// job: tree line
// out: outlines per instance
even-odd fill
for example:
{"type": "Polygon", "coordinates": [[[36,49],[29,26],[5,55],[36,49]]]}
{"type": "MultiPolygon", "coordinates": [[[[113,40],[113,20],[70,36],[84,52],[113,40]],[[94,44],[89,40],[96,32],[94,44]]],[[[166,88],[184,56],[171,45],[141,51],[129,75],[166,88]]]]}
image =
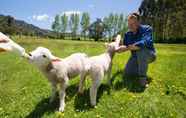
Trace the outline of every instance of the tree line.
{"type": "Polygon", "coordinates": [[[140,7],[139,8],[139,12],[141,16],[141,20],[144,24],[148,24],[152,26],[154,30],[154,38],[156,42],[164,43],[186,43],[186,0],[143,0],[140,7]]]}
{"type": "MultiPolygon", "coordinates": [[[[186,43],[186,1],[184,0],[143,0],[138,10],[139,13],[141,17],[141,20],[142,24],[148,24],[152,26],[153,28],[153,34],[155,42],[164,43],[186,43]]],[[[89,13],[86,12],[82,14],[81,19],[79,14],[73,14],[70,16],[68,16],[64,14],[62,16],[58,15],[56,15],[55,20],[52,25],[52,29],[57,32],[66,33],[68,28],[68,32],[72,33],[72,36],[76,36],[79,32],[80,36],[82,36],[90,38],[92,38],[96,41],[104,39],[105,40],[111,40],[113,36],[119,33],[123,35],[127,30],[127,22],[126,18],[123,14],[111,13],[107,16],[101,19],[97,19],[96,21],[92,22],[90,22],[90,17],[89,13]]]]}
{"type": "Polygon", "coordinates": [[[96,41],[101,40],[108,40],[110,41],[114,35],[115,35],[118,33],[123,34],[127,29],[127,23],[126,18],[124,15],[124,14],[111,13],[107,16],[102,19],[97,19],[93,22],[91,24],[90,20],[90,16],[88,12],[85,12],[81,15],[76,13],[72,14],[69,16],[65,14],[59,15],[58,13],[55,17],[55,19],[53,23],[52,24],[52,29],[56,32],[58,32],[64,34],[64,36],[70,34],[73,38],[77,36],[84,37],[85,39],[89,39],[92,38],[96,41]]]}

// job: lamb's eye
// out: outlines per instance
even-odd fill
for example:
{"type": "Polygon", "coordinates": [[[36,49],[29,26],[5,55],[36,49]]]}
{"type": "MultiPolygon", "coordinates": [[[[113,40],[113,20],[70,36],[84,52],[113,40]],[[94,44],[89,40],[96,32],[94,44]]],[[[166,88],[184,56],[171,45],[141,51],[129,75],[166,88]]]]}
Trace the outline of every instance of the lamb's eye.
{"type": "Polygon", "coordinates": [[[46,58],[46,55],[41,55],[45,58],[46,58]]]}

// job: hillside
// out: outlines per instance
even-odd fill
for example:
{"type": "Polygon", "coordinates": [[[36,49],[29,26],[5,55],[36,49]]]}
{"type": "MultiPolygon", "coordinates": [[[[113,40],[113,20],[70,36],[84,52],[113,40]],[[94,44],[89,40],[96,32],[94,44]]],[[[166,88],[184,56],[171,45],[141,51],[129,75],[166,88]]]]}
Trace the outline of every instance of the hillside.
{"type": "Polygon", "coordinates": [[[60,35],[55,32],[48,30],[42,29],[31,24],[28,24],[27,22],[20,20],[18,20],[11,16],[8,16],[0,15],[0,31],[6,34],[13,35],[24,35],[35,36],[46,37],[57,38],[57,36],[59,37],[60,35]]]}

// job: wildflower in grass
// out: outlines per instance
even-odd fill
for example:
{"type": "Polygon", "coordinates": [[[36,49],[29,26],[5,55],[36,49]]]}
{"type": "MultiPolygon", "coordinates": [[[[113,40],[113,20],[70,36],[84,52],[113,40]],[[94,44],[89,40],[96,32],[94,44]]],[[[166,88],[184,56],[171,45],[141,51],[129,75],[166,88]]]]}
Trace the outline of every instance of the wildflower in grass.
{"type": "Polygon", "coordinates": [[[74,114],[74,117],[77,117],[77,114],[74,114]]]}
{"type": "Polygon", "coordinates": [[[173,88],[175,88],[175,85],[172,85],[173,88]]]}
{"type": "Polygon", "coordinates": [[[132,94],[132,97],[134,98],[138,97],[136,95],[132,94]]]}
{"type": "Polygon", "coordinates": [[[97,118],[102,118],[101,115],[97,114],[96,117],[97,118]]]}
{"type": "Polygon", "coordinates": [[[175,115],[172,113],[170,113],[170,116],[173,117],[175,115]]]}
{"type": "Polygon", "coordinates": [[[161,92],[161,95],[165,95],[165,93],[163,92],[161,92]]]}

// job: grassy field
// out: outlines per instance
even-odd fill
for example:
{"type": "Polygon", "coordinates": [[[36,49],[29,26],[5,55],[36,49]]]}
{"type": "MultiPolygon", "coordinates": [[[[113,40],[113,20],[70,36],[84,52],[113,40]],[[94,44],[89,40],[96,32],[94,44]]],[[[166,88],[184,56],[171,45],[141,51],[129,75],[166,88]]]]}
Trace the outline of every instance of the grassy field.
{"type": "MultiPolygon", "coordinates": [[[[91,108],[89,100],[89,89],[91,81],[88,76],[86,82],[85,93],[80,97],[77,92],[79,77],[71,80],[67,90],[66,105],[64,114],[57,112],[58,108],[58,99],[54,104],[49,104],[50,90],[49,84],[42,74],[32,65],[27,62],[28,61],[15,55],[4,53],[0,54],[0,118],[18,118],[22,117],[31,118],[38,118],[42,117],[47,118],[63,117],[68,118],[141,118],[182,118],[186,117],[186,45],[176,45],[156,44],[157,54],[158,57],[155,63],[150,65],[148,74],[150,82],[149,87],[144,90],[139,90],[139,87],[131,82],[126,83],[125,78],[122,78],[122,72],[124,65],[129,57],[129,53],[118,54],[114,57],[112,75],[112,86],[110,87],[103,81],[98,94],[98,102],[96,108],[91,108]]],[[[79,42],[77,41],[44,40],[26,39],[15,40],[29,51],[34,49],[39,46],[43,46],[49,48],[55,55],[63,58],[75,52],[84,52],[91,56],[101,54],[105,49],[104,44],[100,43],[84,41],[79,42]]]]}

